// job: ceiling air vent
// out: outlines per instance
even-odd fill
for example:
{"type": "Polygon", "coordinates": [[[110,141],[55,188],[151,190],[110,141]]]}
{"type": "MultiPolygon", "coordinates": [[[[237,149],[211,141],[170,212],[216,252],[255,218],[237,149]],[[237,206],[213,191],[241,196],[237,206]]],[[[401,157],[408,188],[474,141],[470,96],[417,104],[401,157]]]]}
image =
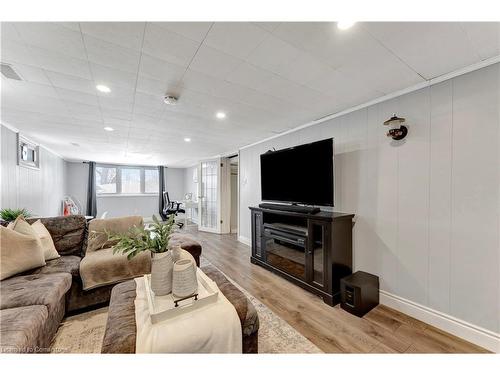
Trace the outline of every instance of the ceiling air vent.
{"type": "Polygon", "coordinates": [[[0,63],[0,66],[1,72],[6,78],[11,79],[22,81],[21,77],[15,72],[11,65],[4,63],[0,63]]]}

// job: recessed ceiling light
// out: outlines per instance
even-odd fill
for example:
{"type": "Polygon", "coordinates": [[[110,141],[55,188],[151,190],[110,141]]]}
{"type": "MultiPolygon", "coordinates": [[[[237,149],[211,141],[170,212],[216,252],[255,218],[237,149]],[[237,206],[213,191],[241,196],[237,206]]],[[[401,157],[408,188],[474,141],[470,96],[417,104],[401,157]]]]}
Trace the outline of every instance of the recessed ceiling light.
{"type": "Polygon", "coordinates": [[[186,142],[191,142],[191,138],[187,137],[185,137],[184,140],[186,142]]]}
{"type": "Polygon", "coordinates": [[[223,112],[218,112],[217,111],[216,116],[218,119],[222,119],[226,118],[226,114],[223,112]]]}
{"type": "Polygon", "coordinates": [[[110,88],[104,85],[100,84],[98,85],[96,85],[96,89],[101,92],[105,93],[109,93],[111,90],[110,88]]]}
{"type": "Polygon", "coordinates": [[[115,130],[111,127],[107,126],[103,128],[105,129],[103,130],[110,132],[114,131],[115,130]]]}
{"type": "Polygon", "coordinates": [[[350,21],[338,21],[337,24],[338,29],[342,30],[346,30],[352,27],[356,22],[350,21]]]}

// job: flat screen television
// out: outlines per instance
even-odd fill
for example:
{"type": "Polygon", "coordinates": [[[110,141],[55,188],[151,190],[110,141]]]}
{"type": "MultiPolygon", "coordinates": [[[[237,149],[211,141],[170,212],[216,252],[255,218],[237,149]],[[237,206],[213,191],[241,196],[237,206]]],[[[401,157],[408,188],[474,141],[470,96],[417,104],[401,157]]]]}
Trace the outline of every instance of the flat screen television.
{"type": "Polygon", "coordinates": [[[323,140],[275,151],[268,151],[260,156],[261,168],[261,192],[263,201],[269,201],[293,203],[323,206],[333,206],[334,202],[334,151],[333,138],[323,140]]]}

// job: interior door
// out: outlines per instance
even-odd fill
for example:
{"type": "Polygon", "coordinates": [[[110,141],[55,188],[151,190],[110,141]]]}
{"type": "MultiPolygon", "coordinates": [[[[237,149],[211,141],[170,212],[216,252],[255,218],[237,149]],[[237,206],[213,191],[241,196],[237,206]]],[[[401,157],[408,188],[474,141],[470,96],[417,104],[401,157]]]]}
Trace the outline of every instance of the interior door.
{"type": "Polygon", "coordinates": [[[199,163],[198,174],[198,211],[199,215],[198,228],[201,231],[220,233],[220,169],[221,161],[219,157],[214,159],[204,160],[199,163]]]}

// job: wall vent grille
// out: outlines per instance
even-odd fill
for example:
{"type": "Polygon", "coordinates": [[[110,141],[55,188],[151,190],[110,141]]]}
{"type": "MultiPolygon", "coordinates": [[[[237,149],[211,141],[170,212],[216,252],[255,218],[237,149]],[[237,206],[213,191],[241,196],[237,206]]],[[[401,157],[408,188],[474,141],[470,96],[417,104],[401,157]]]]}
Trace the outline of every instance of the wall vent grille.
{"type": "Polygon", "coordinates": [[[2,63],[0,63],[0,70],[3,76],[4,76],[9,79],[12,79],[21,81],[22,79],[16,72],[12,67],[10,64],[2,63]]]}

